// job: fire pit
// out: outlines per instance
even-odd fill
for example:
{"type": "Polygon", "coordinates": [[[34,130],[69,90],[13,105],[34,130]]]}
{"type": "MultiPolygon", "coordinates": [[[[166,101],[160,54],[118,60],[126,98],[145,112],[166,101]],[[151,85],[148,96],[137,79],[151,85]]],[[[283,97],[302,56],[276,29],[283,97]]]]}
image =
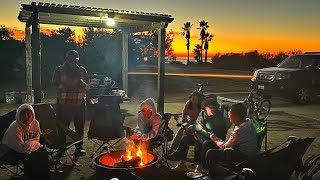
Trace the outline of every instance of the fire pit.
{"type": "Polygon", "coordinates": [[[158,164],[161,158],[156,154],[152,152],[143,150],[139,145],[136,149],[134,146],[128,146],[126,150],[113,151],[109,153],[104,153],[99,155],[93,159],[93,163],[95,166],[95,170],[96,174],[101,175],[105,178],[108,177],[108,178],[117,177],[128,178],[132,176],[131,172],[135,170],[144,169],[158,164]]]}

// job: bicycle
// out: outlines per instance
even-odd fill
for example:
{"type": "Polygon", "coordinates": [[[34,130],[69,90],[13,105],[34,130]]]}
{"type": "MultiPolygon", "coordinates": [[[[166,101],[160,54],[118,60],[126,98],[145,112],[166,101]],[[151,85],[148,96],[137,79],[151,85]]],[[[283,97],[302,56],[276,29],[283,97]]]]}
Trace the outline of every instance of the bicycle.
{"type": "Polygon", "coordinates": [[[196,91],[204,95],[203,88],[204,85],[208,85],[208,82],[197,82],[196,85],[197,89],[196,87],[196,91]]]}
{"type": "Polygon", "coordinates": [[[218,99],[217,98],[217,96],[216,95],[212,93],[208,94],[205,94],[205,93],[203,89],[204,86],[208,86],[210,84],[207,82],[198,82],[196,83],[196,87],[195,91],[198,92],[203,95],[203,99],[210,98],[218,99]]]}
{"type": "Polygon", "coordinates": [[[244,101],[245,106],[246,104],[247,110],[247,114],[249,118],[253,118],[252,117],[256,118],[261,121],[265,120],[269,113],[271,108],[271,102],[270,100],[272,96],[255,89],[254,89],[252,85],[250,85],[250,88],[251,90],[248,96],[244,101]]]}

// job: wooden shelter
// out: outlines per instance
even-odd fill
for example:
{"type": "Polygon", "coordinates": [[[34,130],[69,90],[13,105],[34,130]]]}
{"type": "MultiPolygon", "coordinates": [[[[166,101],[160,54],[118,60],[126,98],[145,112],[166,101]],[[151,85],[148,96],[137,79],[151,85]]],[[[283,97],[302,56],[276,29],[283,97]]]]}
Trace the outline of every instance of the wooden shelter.
{"type": "Polygon", "coordinates": [[[71,26],[91,27],[111,29],[119,29],[122,33],[122,85],[124,90],[128,93],[128,34],[130,33],[147,31],[152,30],[158,30],[158,52],[158,111],[163,114],[164,108],[164,69],[165,47],[165,37],[167,25],[173,21],[172,16],[163,14],[129,11],[100,8],[85,7],[50,3],[34,2],[30,4],[21,4],[21,9],[18,18],[20,21],[26,23],[25,35],[26,45],[27,83],[27,89],[29,96],[34,88],[34,103],[38,103],[41,102],[41,63],[40,30],[40,24],[49,24],[71,26]],[[109,20],[113,20],[114,25],[105,23],[109,20]],[[30,28],[32,25],[32,33],[31,35],[30,28]]]}

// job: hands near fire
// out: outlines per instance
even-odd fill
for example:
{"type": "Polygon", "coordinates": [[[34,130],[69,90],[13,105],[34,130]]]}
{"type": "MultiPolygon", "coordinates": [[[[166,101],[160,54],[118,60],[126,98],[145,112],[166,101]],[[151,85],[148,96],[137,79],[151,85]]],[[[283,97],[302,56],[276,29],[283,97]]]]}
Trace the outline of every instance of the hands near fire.
{"type": "Polygon", "coordinates": [[[132,139],[141,141],[145,141],[146,139],[147,138],[143,138],[141,133],[137,131],[136,131],[129,137],[132,139]]]}

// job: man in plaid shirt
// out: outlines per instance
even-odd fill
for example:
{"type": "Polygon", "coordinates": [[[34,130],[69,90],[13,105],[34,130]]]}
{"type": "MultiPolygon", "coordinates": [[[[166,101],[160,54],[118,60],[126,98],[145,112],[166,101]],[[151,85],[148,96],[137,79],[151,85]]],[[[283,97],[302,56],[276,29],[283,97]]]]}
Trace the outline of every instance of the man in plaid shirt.
{"type": "MultiPolygon", "coordinates": [[[[71,120],[73,119],[75,127],[75,131],[83,137],[84,131],[84,127],[86,104],[86,88],[89,83],[89,78],[86,69],[83,67],[78,65],[79,57],[78,51],[72,50],[67,52],[65,59],[65,63],[57,67],[54,72],[53,79],[53,83],[57,89],[57,118],[60,122],[69,127],[71,120]]],[[[76,144],[76,149],[75,154],[80,156],[84,156],[87,154],[83,148],[83,141],[79,142],[81,143],[76,144]]],[[[62,141],[65,142],[66,140],[66,135],[64,131],[60,128],[59,132],[62,141]]]]}

